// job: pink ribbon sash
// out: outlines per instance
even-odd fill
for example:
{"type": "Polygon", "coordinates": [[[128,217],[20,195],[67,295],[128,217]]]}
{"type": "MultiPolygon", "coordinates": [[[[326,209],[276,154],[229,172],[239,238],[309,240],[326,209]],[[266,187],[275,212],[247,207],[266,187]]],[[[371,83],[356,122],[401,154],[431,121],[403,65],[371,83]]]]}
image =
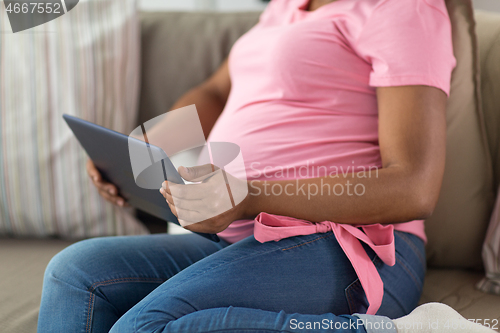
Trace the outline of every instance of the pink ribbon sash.
{"type": "Polygon", "coordinates": [[[387,225],[375,224],[356,227],[352,225],[342,224],[326,221],[317,223],[286,217],[261,213],[255,218],[254,235],[255,239],[260,242],[276,241],[293,236],[327,232],[332,231],[341,247],[351,263],[365,292],[369,304],[367,314],[376,314],[382,302],[384,291],[383,282],[374,264],[367,254],[360,242],[361,241],[369,246],[385,264],[392,266],[396,264],[394,238],[394,228],[392,224],[387,225]]]}

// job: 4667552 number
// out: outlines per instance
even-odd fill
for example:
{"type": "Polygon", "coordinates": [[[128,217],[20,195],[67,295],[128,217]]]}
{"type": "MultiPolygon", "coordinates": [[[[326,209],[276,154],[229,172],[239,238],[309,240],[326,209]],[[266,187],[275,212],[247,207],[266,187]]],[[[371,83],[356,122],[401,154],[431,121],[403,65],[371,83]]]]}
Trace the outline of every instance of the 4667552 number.
{"type": "Polygon", "coordinates": [[[22,13],[29,14],[27,13],[50,14],[63,14],[61,4],[59,3],[34,2],[30,3],[9,3],[6,8],[7,13],[13,13],[18,14],[22,13]]]}

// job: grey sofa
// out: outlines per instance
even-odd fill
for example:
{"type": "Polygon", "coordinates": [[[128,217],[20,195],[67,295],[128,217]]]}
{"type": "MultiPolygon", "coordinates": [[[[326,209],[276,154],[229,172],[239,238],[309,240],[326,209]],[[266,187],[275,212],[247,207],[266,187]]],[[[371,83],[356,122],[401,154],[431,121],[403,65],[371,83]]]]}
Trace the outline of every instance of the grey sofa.
{"type": "MultiPolygon", "coordinates": [[[[233,42],[257,21],[258,13],[219,14],[215,13],[143,13],[141,18],[142,30],[142,79],[139,123],[167,110],[180,95],[190,88],[201,82],[215,70],[229,51],[233,42]]],[[[51,257],[72,242],[54,239],[37,240],[19,239],[1,239],[0,244],[0,333],[30,333],[35,332],[44,269],[51,257]]],[[[431,261],[425,284],[421,302],[437,301],[449,304],[468,319],[500,319],[500,296],[486,294],[476,290],[474,284],[484,276],[483,270],[467,270],[460,266],[446,265],[437,265],[431,261]]],[[[500,129],[500,61],[500,16],[482,13],[476,15],[484,86],[483,103],[488,110],[485,114],[490,140],[495,141],[500,129]]],[[[495,172],[500,175],[500,166],[497,146],[491,146],[495,172]]],[[[476,257],[481,252],[479,239],[475,253],[476,257]]],[[[158,230],[158,224],[150,223],[151,230],[158,230]]]]}

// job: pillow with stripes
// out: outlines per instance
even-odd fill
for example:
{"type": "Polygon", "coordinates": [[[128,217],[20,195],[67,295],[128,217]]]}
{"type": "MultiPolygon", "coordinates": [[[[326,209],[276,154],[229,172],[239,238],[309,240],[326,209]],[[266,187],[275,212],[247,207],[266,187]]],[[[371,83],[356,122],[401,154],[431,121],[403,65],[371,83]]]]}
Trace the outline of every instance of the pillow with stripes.
{"type": "Polygon", "coordinates": [[[147,233],[146,228],[127,211],[113,206],[102,199],[88,178],[85,170],[86,154],[62,119],[62,114],[67,113],[127,134],[133,129],[137,114],[139,71],[140,34],[135,0],[85,0],[64,15],[45,24],[13,34],[4,5],[0,5],[0,236],[58,236],[68,238],[82,238],[98,236],[147,233]]]}

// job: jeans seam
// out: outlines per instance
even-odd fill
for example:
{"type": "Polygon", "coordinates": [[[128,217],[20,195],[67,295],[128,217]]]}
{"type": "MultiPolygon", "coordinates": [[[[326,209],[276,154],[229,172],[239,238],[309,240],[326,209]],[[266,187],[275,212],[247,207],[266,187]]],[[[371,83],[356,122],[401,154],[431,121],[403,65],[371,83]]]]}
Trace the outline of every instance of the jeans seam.
{"type": "MultiPolygon", "coordinates": [[[[248,327],[246,328],[238,328],[237,330],[238,333],[241,332],[256,332],[257,329],[259,332],[282,333],[294,333],[297,331],[294,331],[286,329],[279,329],[261,328],[257,328],[259,329],[253,328],[248,327]]],[[[204,330],[203,333],[207,333],[228,332],[236,332],[235,328],[220,328],[216,329],[212,329],[204,330]]],[[[173,322],[172,321],[167,324],[168,327],[168,325],[173,322]]]]}
{"type": "MultiPolygon", "coordinates": [[[[220,267],[228,264],[232,264],[239,261],[244,260],[251,257],[259,255],[263,255],[277,251],[281,251],[284,249],[278,248],[274,248],[266,251],[261,251],[256,253],[252,253],[241,256],[230,261],[226,261],[221,263],[206,270],[197,274],[203,274],[207,272],[220,267]]],[[[334,236],[334,234],[332,233],[325,236],[313,239],[314,240],[303,243],[297,245],[307,244],[305,243],[310,243],[313,241],[321,239],[328,237],[334,236]]],[[[294,247],[289,247],[291,248],[287,248],[285,249],[290,249],[294,247]]]]}
{"type": "Polygon", "coordinates": [[[401,257],[398,261],[398,258],[397,260],[401,266],[410,276],[415,283],[420,293],[422,292],[422,283],[418,281],[418,280],[415,276],[410,270],[404,262],[404,259],[403,261],[401,257]]]}
{"type": "MultiPolygon", "coordinates": [[[[294,333],[298,331],[291,331],[287,329],[283,330],[269,329],[265,329],[259,328],[258,331],[261,332],[266,332],[285,333],[294,333]]],[[[227,332],[235,332],[235,328],[232,328],[228,329],[220,329],[203,331],[203,333],[208,333],[227,332]]],[[[257,330],[254,328],[238,328],[238,332],[248,331],[249,332],[254,332],[257,330]]]]}
{"type": "MultiPolygon", "coordinates": [[[[259,328],[258,331],[261,332],[268,332],[273,333],[271,332],[278,333],[296,333],[293,331],[285,330],[267,329],[263,329],[259,328]]],[[[227,332],[235,332],[235,331],[234,327],[230,329],[220,329],[203,331],[203,333],[208,333],[227,332]]],[[[254,332],[257,330],[254,328],[238,328],[237,332],[242,332],[246,331],[250,332],[254,332]]]]}
{"type": "Polygon", "coordinates": [[[332,233],[331,234],[327,234],[326,236],[319,237],[309,241],[299,244],[292,246],[287,248],[281,249],[283,251],[288,250],[302,246],[316,241],[319,240],[329,237],[335,234],[332,233]]]}
{"type": "Polygon", "coordinates": [[[129,277],[127,278],[118,278],[112,279],[96,282],[89,287],[87,291],[91,292],[95,291],[98,287],[104,286],[115,283],[126,282],[163,282],[166,280],[158,278],[136,277],[129,277]]]}
{"type": "Polygon", "coordinates": [[[118,278],[101,281],[93,283],[87,290],[90,294],[89,300],[89,304],[87,314],[86,332],[90,333],[91,315],[93,308],[95,296],[94,291],[98,288],[103,286],[107,286],[111,284],[117,283],[128,282],[164,282],[164,279],[154,278],[149,278],[143,277],[145,278],[135,277],[131,277],[127,278],[118,278]]]}
{"type": "Polygon", "coordinates": [[[353,299],[352,293],[355,289],[359,289],[361,287],[360,285],[359,278],[358,278],[347,287],[345,292],[346,294],[348,304],[351,314],[359,312],[358,311],[358,307],[355,303],[353,299]]]}
{"type": "Polygon", "coordinates": [[[93,308],[93,302],[95,295],[92,293],[90,293],[88,309],[87,314],[86,332],[89,333],[90,333],[91,311],[93,308]]]}
{"type": "MultiPolygon", "coordinates": [[[[360,281],[358,276],[351,284],[345,288],[345,292],[349,308],[351,310],[351,314],[357,312],[358,312],[358,307],[353,301],[352,295],[351,295],[354,288],[362,290],[365,294],[364,289],[360,281]]],[[[376,269],[377,265],[383,261],[377,256],[379,255],[375,255],[371,260],[376,269]]]]}
{"type": "Polygon", "coordinates": [[[421,254],[419,250],[411,240],[404,232],[400,232],[399,234],[398,232],[398,236],[403,239],[408,246],[412,248],[412,249],[419,259],[422,265],[426,266],[426,261],[424,257],[421,254]]]}
{"type": "MultiPolygon", "coordinates": [[[[278,248],[274,248],[270,250],[250,254],[238,257],[231,261],[227,262],[223,262],[216,266],[212,267],[197,274],[198,275],[191,276],[191,278],[195,276],[201,275],[225,265],[233,264],[239,261],[244,260],[250,257],[259,255],[263,255],[277,251],[281,251],[293,248],[301,245],[310,243],[317,240],[323,239],[329,237],[334,236],[334,233],[329,233],[325,236],[319,237],[313,240],[287,248],[283,249],[278,248]]],[[[141,309],[138,312],[138,314],[142,313],[142,312],[152,300],[148,303],[143,305],[141,309]]],[[[134,321],[134,328],[133,326],[134,331],[137,331],[137,316],[134,321]]],[[[179,285],[186,283],[190,279],[188,279],[180,284],[179,285]]]]}

